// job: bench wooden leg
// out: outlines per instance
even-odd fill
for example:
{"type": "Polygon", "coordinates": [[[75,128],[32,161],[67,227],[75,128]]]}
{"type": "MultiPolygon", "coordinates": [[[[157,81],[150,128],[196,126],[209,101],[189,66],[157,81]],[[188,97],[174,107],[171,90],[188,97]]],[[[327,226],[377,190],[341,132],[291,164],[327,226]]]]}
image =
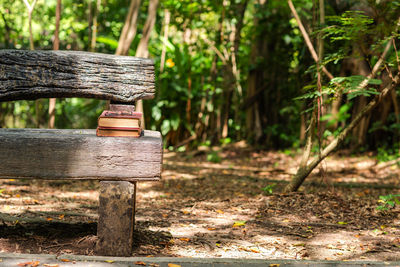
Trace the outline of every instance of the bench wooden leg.
{"type": "Polygon", "coordinates": [[[132,256],[133,236],[135,216],[136,183],[134,183],[123,181],[101,181],[100,184],[99,209],[99,218],[97,230],[98,240],[97,247],[96,249],[98,254],[110,256],[132,256]]]}

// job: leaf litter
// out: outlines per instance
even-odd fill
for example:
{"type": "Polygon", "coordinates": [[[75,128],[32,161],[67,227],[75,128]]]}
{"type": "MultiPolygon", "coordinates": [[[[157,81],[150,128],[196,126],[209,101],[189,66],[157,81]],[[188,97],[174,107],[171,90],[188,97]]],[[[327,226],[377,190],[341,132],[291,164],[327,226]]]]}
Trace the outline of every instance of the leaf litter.
{"type": "MultiPolygon", "coordinates": [[[[399,168],[374,168],[374,159],[363,155],[355,157],[344,155],[333,156],[324,162],[325,174],[323,178],[317,172],[313,172],[300,192],[284,194],[282,189],[296,170],[300,155],[261,151],[256,151],[249,148],[238,149],[233,146],[221,150],[219,163],[208,162],[205,154],[165,152],[162,180],[158,182],[144,182],[138,184],[135,242],[133,256],[203,257],[306,259],[361,260],[400,260],[400,208],[396,205],[385,210],[376,210],[382,203],[381,196],[399,194],[399,168]]],[[[0,200],[2,204],[0,210],[0,246],[4,252],[95,255],[98,195],[98,183],[93,181],[28,181],[10,179],[0,181],[0,200]],[[13,216],[18,220],[7,221],[3,214],[13,216]],[[38,222],[27,222],[25,218],[38,219],[38,222]]]]}

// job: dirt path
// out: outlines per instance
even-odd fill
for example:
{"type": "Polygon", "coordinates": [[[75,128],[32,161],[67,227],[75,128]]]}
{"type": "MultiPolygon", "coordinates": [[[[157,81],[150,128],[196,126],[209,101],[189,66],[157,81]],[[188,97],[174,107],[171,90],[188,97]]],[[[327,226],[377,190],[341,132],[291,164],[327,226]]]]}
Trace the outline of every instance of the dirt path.
{"type": "MultiPolygon", "coordinates": [[[[159,182],[140,183],[138,189],[137,229],[134,256],[164,256],[254,258],[354,260],[400,260],[400,224],[398,207],[382,212],[375,209],[380,205],[379,196],[399,193],[399,168],[395,165],[382,168],[370,157],[333,157],[324,163],[324,172],[322,178],[318,173],[312,174],[304,191],[292,194],[279,194],[296,169],[298,155],[292,156],[277,152],[258,152],[246,149],[232,148],[218,152],[216,160],[220,163],[212,163],[206,160],[208,152],[200,152],[179,154],[165,153],[163,179],[159,182]]],[[[2,180],[0,184],[1,215],[9,221],[0,220],[0,250],[4,252],[43,253],[65,253],[91,255],[96,241],[97,199],[98,182],[78,181],[40,181],[2,180]],[[10,216],[39,219],[44,222],[27,222],[10,216]]]]}

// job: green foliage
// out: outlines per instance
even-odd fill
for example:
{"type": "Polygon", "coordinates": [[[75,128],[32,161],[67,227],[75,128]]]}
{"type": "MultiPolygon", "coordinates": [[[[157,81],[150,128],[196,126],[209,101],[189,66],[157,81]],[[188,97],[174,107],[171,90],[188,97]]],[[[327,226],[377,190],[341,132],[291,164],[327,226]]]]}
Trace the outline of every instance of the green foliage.
{"type": "Polygon", "coordinates": [[[378,202],[382,204],[375,209],[382,211],[386,211],[395,207],[395,206],[400,204],[400,199],[399,201],[400,194],[394,194],[396,195],[388,194],[390,195],[380,196],[378,202]]]}
{"type": "MultiPolygon", "coordinates": [[[[393,160],[400,159],[400,144],[398,143],[389,147],[387,146],[377,148],[377,155],[376,157],[379,162],[385,162],[393,160]]],[[[400,161],[396,164],[400,165],[400,161]]]]}
{"type": "Polygon", "coordinates": [[[330,113],[323,115],[320,119],[321,121],[325,121],[327,122],[326,127],[328,127],[328,128],[336,124],[341,122],[345,122],[351,116],[349,113],[349,111],[352,105],[350,102],[349,104],[345,104],[340,107],[338,112],[335,117],[334,115],[330,113]]]}
{"type": "Polygon", "coordinates": [[[276,183],[271,183],[273,184],[268,185],[261,189],[266,193],[269,194],[272,194],[274,189],[276,185],[276,183]]]}
{"type": "Polygon", "coordinates": [[[339,91],[347,95],[348,100],[361,96],[370,97],[368,96],[380,94],[375,88],[368,87],[364,88],[360,88],[360,84],[365,80],[367,80],[368,85],[379,85],[383,82],[378,79],[367,79],[366,77],[359,75],[353,75],[346,77],[336,77],[331,80],[328,87],[323,86],[321,92],[316,89],[316,85],[312,84],[306,86],[303,88],[309,92],[293,99],[296,100],[317,99],[323,95],[325,96],[332,97],[339,91]]]}
{"type": "Polygon", "coordinates": [[[232,139],[228,137],[229,138],[220,139],[220,144],[222,145],[226,145],[231,143],[232,141],[232,139]]]}
{"type": "Polygon", "coordinates": [[[338,16],[328,16],[327,19],[328,23],[334,24],[334,25],[326,27],[321,30],[323,34],[324,38],[329,37],[331,41],[335,42],[338,41],[357,41],[362,40],[365,36],[371,32],[371,27],[374,21],[362,11],[345,11],[342,15],[338,16]]]}
{"type": "Polygon", "coordinates": [[[367,79],[368,84],[369,85],[379,85],[383,82],[378,79],[368,79],[366,77],[359,75],[353,75],[346,77],[335,77],[330,81],[330,85],[335,87],[336,90],[342,90],[343,93],[347,94],[347,98],[350,100],[356,97],[363,96],[370,97],[368,96],[380,94],[375,88],[368,87],[360,88],[360,84],[367,79]]]}
{"type": "Polygon", "coordinates": [[[207,154],[207,161],[209,161],[215,163],[220,163],[222,160],[220,156],[219,155],[218,151],[212,151],[207,154]]]}

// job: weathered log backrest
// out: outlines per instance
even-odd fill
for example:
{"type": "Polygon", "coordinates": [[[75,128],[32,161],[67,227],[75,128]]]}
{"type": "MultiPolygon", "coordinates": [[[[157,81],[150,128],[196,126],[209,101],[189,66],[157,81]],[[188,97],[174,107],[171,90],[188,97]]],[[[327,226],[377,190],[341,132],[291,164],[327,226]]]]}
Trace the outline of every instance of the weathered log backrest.
{"type": "Polygon", "coordinates": [[[149,59],[76,51],[41,51],[11,50],[0,50],[0,101],[29,100],[53,97],[57,98],[72,97],[78,97],[104,99],[128,104],[140,99],[148,99],[153,97],[155,93],[155,86],[154,63],[149,59]]]}

